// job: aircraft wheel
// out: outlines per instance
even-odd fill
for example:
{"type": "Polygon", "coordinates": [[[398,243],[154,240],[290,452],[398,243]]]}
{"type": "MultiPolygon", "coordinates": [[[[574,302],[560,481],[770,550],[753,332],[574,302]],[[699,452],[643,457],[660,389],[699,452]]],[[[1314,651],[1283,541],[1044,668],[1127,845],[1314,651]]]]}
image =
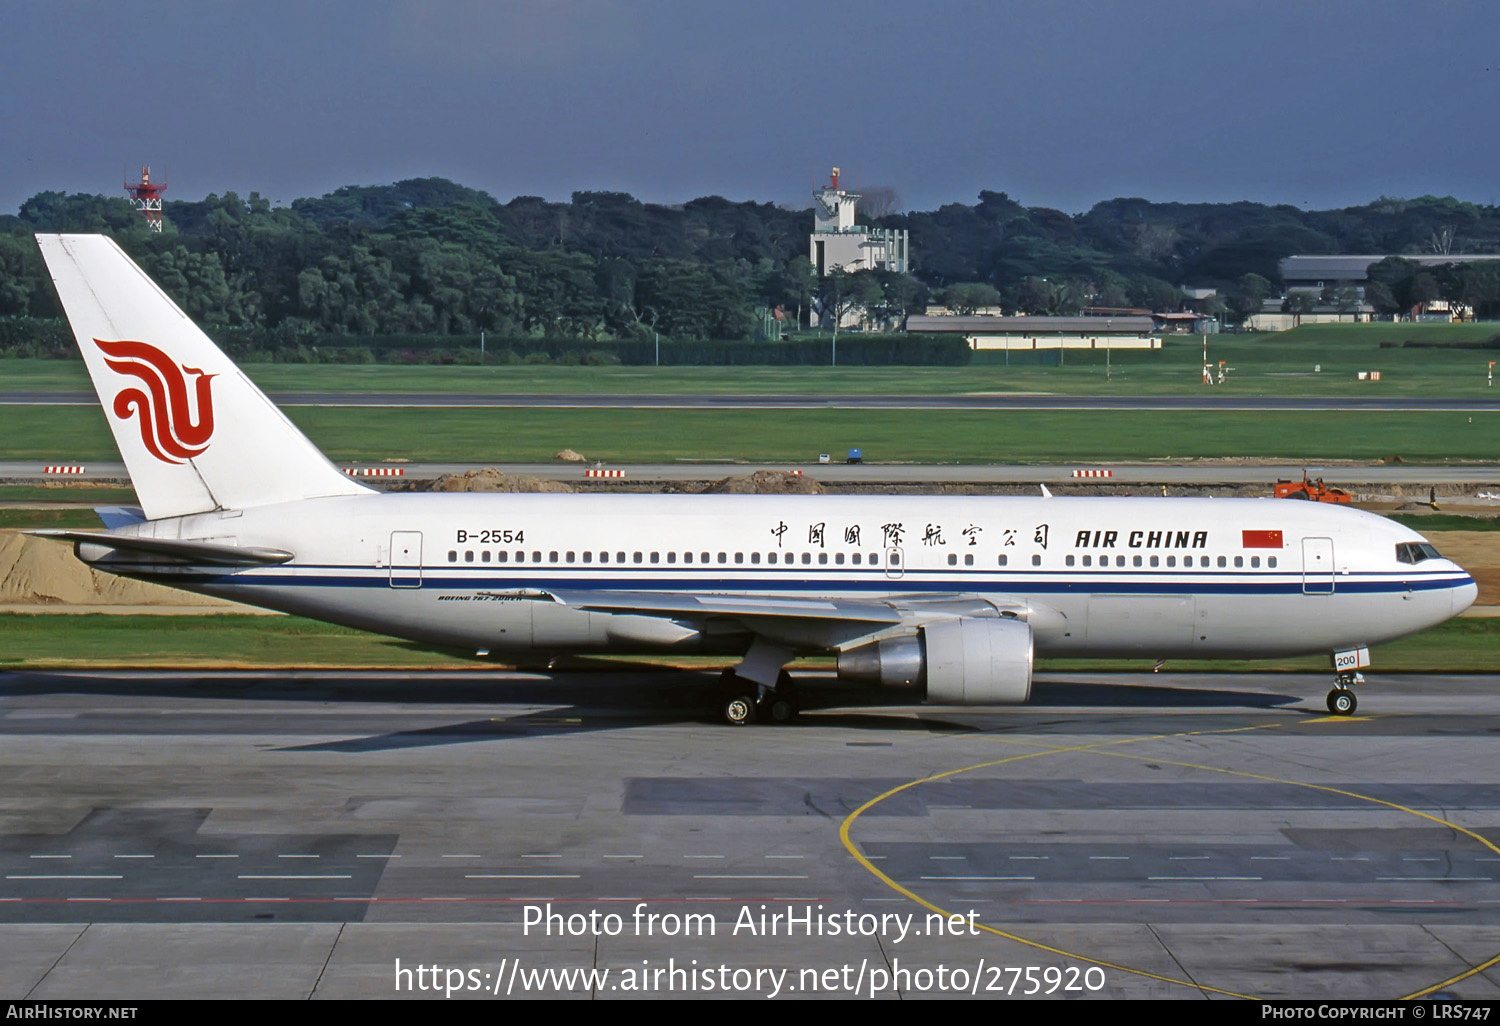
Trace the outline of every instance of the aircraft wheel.
{"type": "Polygon", "coordinates": [[[763,721],[778,725],[788,723],[795,719],[798,711],[794,702],[788,697],[773,693],[765,698],[761,703],[760,714],[763,721]]]}
{"type": "Polygon", "coordinates": [[[756,721],[756,703],[753,697],[747,693],[733,693],[723,703],[721,710],[724,719],[730,726],[747,726],[756,721]]]}
{"type": "Polygon", "coordinates": [[[1353,691],[1343,688],[1335,688],[1330,691],[1327,697],[1327,707],[1330,713],[1336,715],[1347,716],[1353,714],[1357,708],[1357,700],[1353,691]]]}

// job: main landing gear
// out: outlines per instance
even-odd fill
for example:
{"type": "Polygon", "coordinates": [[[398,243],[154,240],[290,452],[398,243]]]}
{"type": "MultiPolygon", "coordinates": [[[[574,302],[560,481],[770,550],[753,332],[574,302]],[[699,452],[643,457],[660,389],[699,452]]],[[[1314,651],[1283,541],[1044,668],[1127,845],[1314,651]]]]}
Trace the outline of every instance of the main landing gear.
{"type": "Polygon", "coordinates": [[[1352,689],[1355,685],[1365,683],[1362,674],[1355,672],[1338,673],[1333,689],[1328,693],[1326,701],[1328,710],[1331,714],[1343,716],[1353,715],[1357,708],[1357,699],[1352,689]]]}
{"type": "Polygon", "coordinates": [[[724,671],[720,679],[717,706],[724,722],[732,726],[746,726],[758,722],[777,724],[789,723],[796,717],[798,710],[792,677],[785,671],[779,673],[775,687],[766,687],[741,677],[730,669],[724,671]]]}

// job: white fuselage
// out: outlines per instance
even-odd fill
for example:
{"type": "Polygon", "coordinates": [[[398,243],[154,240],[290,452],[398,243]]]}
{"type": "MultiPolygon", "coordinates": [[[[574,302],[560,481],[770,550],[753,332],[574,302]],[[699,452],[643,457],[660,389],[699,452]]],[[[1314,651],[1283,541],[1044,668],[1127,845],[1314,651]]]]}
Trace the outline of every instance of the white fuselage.
{"type": "Polygon", "coordinates": [[[1272,499],[1034,498],[891,496],[705,496],[399,493],[333,497],[146,522],[117,533],[285,549],[295,557],[283,565],[243,569],[157,568],[137,574],[183,588],[411,639],[497,653],[559,654],[574,651],[744,650],[750,635],[735,623],[690,622],[580,609],[553,596],[647,593],[909,601],[946,596],[979,597],[1030,621],[1038,655],[1254,658],[1336,650],[1386,641],[1442,622],[1473,603],[1473,578],[1447,559],[1398,560],[1398,546],[1421,536],[1384,518],[1345,508],[1272,499]]]}

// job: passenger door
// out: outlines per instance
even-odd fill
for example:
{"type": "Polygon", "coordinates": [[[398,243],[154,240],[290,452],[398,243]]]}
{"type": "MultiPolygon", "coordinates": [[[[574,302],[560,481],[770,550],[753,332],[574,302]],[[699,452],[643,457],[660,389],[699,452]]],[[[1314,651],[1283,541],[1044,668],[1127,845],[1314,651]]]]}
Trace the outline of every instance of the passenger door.
{"type": "Polygon", "coordinates": [[[422,584],[422,532],[406,532],[398,531],[391,534],[389,577],[389,585],[393,588],[420,588],[422,584]]]}
{"type": "Polygon", "coordinates": [[[1304,565],[1303,570],[1303,593],[1308,594],[1332,594],[1334,590],[1334,552],[1332,538],[1304,538],[1302,544],[1304,565]]]}

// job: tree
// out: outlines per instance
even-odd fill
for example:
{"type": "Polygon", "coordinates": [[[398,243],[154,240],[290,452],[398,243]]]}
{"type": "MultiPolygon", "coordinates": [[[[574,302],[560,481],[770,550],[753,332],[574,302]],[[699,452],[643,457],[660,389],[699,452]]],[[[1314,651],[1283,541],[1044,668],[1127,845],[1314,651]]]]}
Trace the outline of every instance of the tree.
{"type": "Polygon", "coordinates": [[[1283,304],[1283,312],[1291,312],[1294,316],[1294,326],[1300,326],[1302,316],[1314,312],[1318,304],[1318,296],[1310,291],[1298,290],[1288,295],[1283,304]]]}
{"type": "Polygon", "coordinates": [[[941,301],[950,311],[962,315],[973,315],[978,309],[1000,306],[1001,298],[999,291],[987,283],[958,283],[943,289],[939,295],[941,301]]]}
{"type": "Polygon", "coordinates": [[[1262,309],[1265,300],[1275,291],[1269,280],[1255,273],[1246,273],[1225,292],[1223,297],[1228,311],[1233,321],[1240,324],[1262,309]]]}

